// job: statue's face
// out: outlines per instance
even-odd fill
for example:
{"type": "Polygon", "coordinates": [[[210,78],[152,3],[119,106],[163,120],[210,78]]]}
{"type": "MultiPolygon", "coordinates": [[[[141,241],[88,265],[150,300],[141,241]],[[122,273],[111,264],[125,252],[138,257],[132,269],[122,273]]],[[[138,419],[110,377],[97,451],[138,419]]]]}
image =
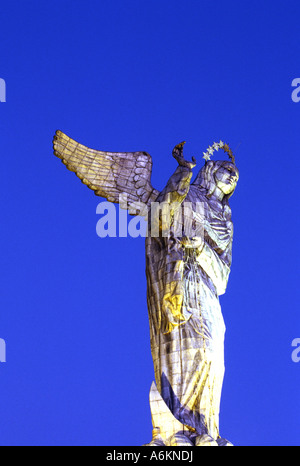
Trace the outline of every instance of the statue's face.
{"type": "Polygon", "coordinates": [[[231,162],[227,162],[217,170],[214,175],[217,187],[222,191],[224,195],[231,194],[235,190],[239,176],[238,171],[234,164],[230,163],[231,162]]]}

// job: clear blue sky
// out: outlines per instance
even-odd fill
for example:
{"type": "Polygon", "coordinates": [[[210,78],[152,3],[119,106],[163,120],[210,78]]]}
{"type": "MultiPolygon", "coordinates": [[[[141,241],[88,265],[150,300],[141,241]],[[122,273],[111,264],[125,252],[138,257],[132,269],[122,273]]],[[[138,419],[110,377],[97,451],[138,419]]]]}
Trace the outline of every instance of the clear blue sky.
{"type": "Polygon", "coordinates": [[[98,198],[52,155],[52,137],[57,128],[94,149],[117,151],[145,150],[153,157],[152,185],[160,191],[177,165],[170,153],[175,144],[186,139],[185,153],[187,157],[196,156],[199,169],[203,164],[202,153],[213,142],[222,139],[234,150],[241,180],[231,201],[235,229],[232,270],[226,295],[220,299],[227,328],[225,346],[226,370],[221,406],[220,433],[237,445],[300,445],[299,406],[300,363],[291,361],[292,339],[300,338],[299,279],[299,139],[300,103],[291,101],[292,79],[300,77],[299,1],[170,0],[132,1],[23,1],[1,3],[0,58],[0,75],[7,83],[7,102],[0,105],[1,201],[1,245],[0,338],[4,338],[7,346],[7,362],[0,364],[0,445],[142,445],[151,439],[151,422],[148,395],[153,376],[146,299],[144,240],[127,238],[99,238],[96,234],[98,198]]]}

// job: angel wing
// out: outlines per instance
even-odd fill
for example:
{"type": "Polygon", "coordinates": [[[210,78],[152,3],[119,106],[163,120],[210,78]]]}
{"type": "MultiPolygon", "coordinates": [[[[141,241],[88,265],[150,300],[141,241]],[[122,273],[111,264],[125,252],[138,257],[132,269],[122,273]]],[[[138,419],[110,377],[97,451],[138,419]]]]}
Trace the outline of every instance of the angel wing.
{"type": "Polygon", "coordinates": [[[53,141],[54,154],[61,159],[69,170],[75,172],[82,182],[95,192],[96,195],[106,198],[109,202],[119,203],[122,195],[127,194],[128,205],[141,203],[145,204],[149,207],[151,202],[156,200],[160,192],[153,188],[151,184],[152,162],[151,156],[146,152],[105,152],[91,149],[75,141],[62,132],[58,130],[55,134],[53,141]]]}

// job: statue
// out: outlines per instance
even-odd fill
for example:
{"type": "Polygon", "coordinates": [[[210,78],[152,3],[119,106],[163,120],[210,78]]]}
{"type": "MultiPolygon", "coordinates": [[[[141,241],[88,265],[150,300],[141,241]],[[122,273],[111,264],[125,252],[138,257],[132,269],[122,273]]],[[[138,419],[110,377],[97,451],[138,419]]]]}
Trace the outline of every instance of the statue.
{"type": "Polygon", "coordinates": [[[219,435],[219,412],[224,370],[224,339],[225,327],[218,296],[225,293],[231,265],[233,228],[228,200],[235,190],[239,175],[232,152],[222,141],[212,144],[204,155],[205,163],[191,185],[192,171],[196,163],[194,157],[190,163],[183,156],[183,142],[173,148],[173,155],[178,163],[178,167],[161,193],[156,190],[151,185],[152,158],[147,152],[115,153],[92,150],[76,142],[58,130],[53,140],[54,154],[90,188],[98,195],[114,203],[122,202],[126,193],[126,203],[121,206],[136,214],[147,215],[149,225],[146,246],[147,301],[150,327],[151,350],[154,366],[155,378],[150,391],[150,403],[153,427],[153,437],[148,446],[232,446],[230,442],[219,435]],[[230,161],[210,161],[212,154],[222,148],[229,156],[230,161]],[[169,207],[167,218],[156,213],[157,204],[169,207]],[[152,235],[153,223],[158,229],[158,234],[152,235]]]}

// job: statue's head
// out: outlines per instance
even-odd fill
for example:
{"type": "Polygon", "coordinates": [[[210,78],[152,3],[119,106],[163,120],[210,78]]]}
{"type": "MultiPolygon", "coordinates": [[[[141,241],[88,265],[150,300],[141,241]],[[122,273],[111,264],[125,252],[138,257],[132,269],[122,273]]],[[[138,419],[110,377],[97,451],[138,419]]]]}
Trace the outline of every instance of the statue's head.
{"type": "Polygon", "coordinates": [[[193,183],[194,186],[198,186],[206,191],[206,197],[211,197],[217,187],[221,190],[224,195],[224,201],[226,202],[233,193],[236,187],[239,177],[239,173],[237,168],[235,164],[229,161],[216,161],[208,160],[205,164],[200,171],[193,183]]]}

